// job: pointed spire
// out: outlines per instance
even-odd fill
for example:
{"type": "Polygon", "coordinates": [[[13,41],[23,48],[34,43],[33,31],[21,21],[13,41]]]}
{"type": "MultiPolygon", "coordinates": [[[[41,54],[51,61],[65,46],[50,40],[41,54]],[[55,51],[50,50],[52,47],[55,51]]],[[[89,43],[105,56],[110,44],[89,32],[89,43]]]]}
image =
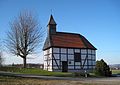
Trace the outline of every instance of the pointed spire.
{"type": "Polygon", "coordinates": [[[56,25],[57,25],[52,15],[51,14],[49,21],[48,26],[47,24],[48,30],[48,35],[55,34],[56,34],[56,25]]]}
{"type": "Polygon", "coordinates": [[[48,25],[57,25],[51,13],[50,19],[48,25]]]}

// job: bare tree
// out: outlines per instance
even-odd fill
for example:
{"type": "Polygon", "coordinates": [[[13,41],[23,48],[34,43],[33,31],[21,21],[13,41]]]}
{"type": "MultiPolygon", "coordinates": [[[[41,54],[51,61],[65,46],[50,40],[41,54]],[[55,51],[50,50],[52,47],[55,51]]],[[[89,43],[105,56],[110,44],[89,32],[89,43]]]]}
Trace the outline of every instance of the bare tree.
{"type": "Polygon", "coordinates": [[[2,49],[3,51],[2,45],[2,41],[0,39],[0,68],[2,66],[3,62],[3,52],[2,49]]]}
{"type": "Polygon", "coordinates": [[[0,68],[2,66],[3,62],[3,58],[2,51],[0,51],[0,68]]]}
{"type": "Polygon", "coordinates": [[[40,28],[37,20],[30,12],[22,12],[24,13],[20,13],[18,17],[11,23],[11,28],[7,35],[8,35],[7,42],[7,47],[10,51],[13,54],[21,57],[22,59],[23,57],[23,65],[25,69],[26,67],[26,60],[28,55],[33,53],[35,52],[37,47],[40,46],[43,41],[44,34],[44,30],[41,26],[40,28]]]}

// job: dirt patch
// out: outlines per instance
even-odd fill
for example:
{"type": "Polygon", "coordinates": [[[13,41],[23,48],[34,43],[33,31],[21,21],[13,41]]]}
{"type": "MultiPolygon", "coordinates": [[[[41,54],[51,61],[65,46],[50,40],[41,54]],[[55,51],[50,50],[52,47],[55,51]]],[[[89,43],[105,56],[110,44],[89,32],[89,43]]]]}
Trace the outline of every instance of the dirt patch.
{"type": "Polygon", "coordinates": [[[0,85],[120,85],[120,80],[119,82],[120,79],[118,78],[95,78],[97,79],[93,78],[95,79],[91,78],[87,78],[79,81],[77,80],[78,81],[72,80],[48,80],[38,79],[24,78],[17,78],[13,77],[15,78],[11,77],[0,77],[0,85]]]}

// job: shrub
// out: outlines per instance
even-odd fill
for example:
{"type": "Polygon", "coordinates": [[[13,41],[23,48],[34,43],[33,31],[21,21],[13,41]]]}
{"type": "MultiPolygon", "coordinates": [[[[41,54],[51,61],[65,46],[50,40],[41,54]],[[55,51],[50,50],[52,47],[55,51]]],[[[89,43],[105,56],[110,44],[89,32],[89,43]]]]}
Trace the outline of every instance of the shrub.
{"type": "Polygon", "coordinates": [[[103,76],[111,76],[112,72],[111,72],[109,67],[106,62],[102,59],[101,60],[96,62],[95,73],[96,75],[103,76]]]}

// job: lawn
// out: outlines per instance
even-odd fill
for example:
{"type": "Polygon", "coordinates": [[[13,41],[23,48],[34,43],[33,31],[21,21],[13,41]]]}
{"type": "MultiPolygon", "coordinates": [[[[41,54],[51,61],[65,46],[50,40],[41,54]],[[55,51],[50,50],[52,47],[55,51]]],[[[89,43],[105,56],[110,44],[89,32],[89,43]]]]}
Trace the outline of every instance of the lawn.
{"type": "Polygon", "coordinates": [[[112,74],[120,74],[120,70],[112,70],[112,74]]]}
{"type": "MultiPolygon", "coordinates": [[[[47,71],[37,68],[23,68],[9,67],[2,67],[1,66],[0,71],[4,71],[17,73],[24,74],[33,74],[38,75],[51,76],[65,77],[74,77],[77,75],[75,73],[71,73],[67,72],[68,73],[58,72],[51,72],[47,71]]],[[[120,70],[112,70],[112,74],[120,74],[120,70]]],[[[90,73],[90,76],[93,77],[98,77],[100,76],[96,76],[94,73],[90,73]]]]}
{"type": "Polygon", "coordinates": [[[73,76],[73,74],[72,73],[68,73],[67,71],[67,73],[59,72],[54,72],[46,71],[41,69],[35,68],[23,68],[9,67],[1,67],[0,70],[1,71],[11,72],[23,74],[33,74],[38,75],[51,76],[57,76],[61,77],[59,76],[66,77],[73,76]]]}

